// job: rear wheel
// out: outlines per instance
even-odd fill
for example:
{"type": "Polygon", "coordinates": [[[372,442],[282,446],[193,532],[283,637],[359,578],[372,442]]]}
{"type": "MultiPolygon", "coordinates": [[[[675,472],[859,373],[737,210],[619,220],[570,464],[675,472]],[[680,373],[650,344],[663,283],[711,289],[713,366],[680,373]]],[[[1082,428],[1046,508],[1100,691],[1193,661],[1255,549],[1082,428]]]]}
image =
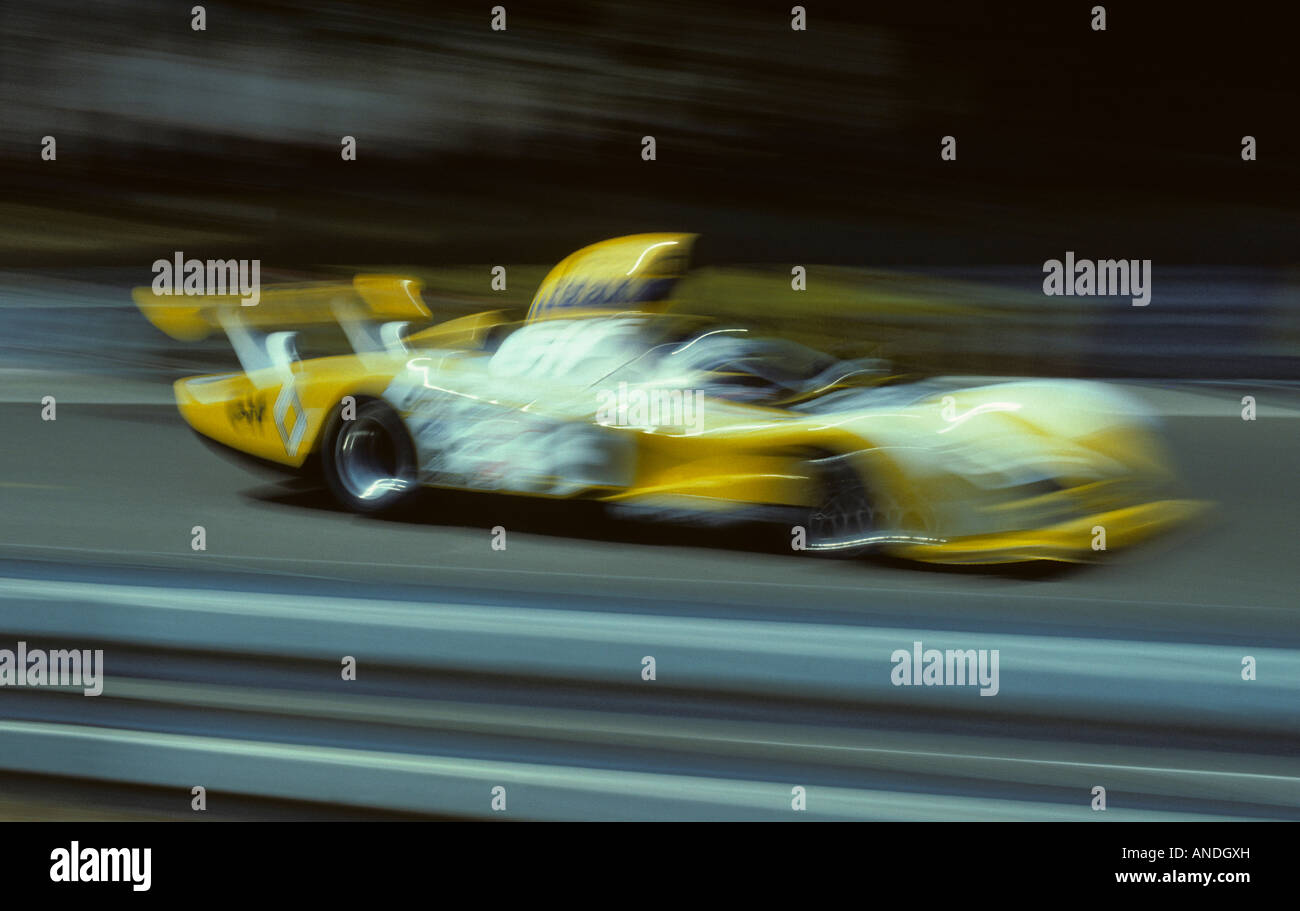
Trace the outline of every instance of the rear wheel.
{"type": "Polygon", "coordinates": [[[389,512],[408,502],[418,488],[416,449],[401,418],[385,401],[374,399],[357,399],[355,416],[350,420],[344,418],[342,408],[336,409],[321,449],[321,466],[327,486],[340,504],[355,512],[370,514],[389,512]]]}

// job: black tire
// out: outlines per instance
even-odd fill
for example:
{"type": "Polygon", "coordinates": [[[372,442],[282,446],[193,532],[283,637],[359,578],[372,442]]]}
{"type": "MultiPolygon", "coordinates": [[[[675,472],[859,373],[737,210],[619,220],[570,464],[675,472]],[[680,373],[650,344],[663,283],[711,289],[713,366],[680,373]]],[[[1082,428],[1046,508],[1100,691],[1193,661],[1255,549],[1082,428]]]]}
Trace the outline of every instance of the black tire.
{"type": "Polygon", "coordinates": [[[419,489],[416,448],[400,416],[385,401],[357,397],[355,418],[344,420],[342,404],[336,408],[331,418],[320,451],[321,470],[330,492],[341,505],[353,512],[374,515],[392,512],[408,504],[419,489]]]}

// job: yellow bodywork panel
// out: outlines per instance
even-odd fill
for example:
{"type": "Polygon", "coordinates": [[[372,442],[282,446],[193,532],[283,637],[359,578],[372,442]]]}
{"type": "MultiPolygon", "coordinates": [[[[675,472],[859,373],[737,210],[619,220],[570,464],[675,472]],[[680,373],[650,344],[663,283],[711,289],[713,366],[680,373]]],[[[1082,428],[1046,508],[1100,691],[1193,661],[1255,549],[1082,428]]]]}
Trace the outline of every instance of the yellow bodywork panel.
{"type": "Polygon", "coordinates": [[[389,368],[366,367],[356,356],[347,355],[293,364],[293,381],[290,385],[279,370],[267,370],[216,377],[195,377],[178,380],[173,387],[179,410],[186,421],[199,433],[249,455],[290,467],[299,468],[317,447],[328,416],[346,394],[379,396],[391,381],[394,369],[400,369],[400,362],[389,368]]]}
{"type": "Polygon", "coordinates": [[[476,313],[447,321],[411,334],[407,339],[408,344],[415,348],[432,346],[473,348],[482,346],[492,328],[509,323],[504,310],[476,313]]]}
{"type": "Polygon", "coordinates": [[[692,457],[687,452],[685,461],[674,460],[672,448],[648,444],[640,449],[635,483],[633,487],[610,498],[614,500],[671,494],[719,500],[729,504],[808,505],[811,485],[806,471],[800,468],[800,461],[792,457],[740,451],[692,457]]]}
{"type": "Polygon", "coordinates": [[[890,553],[901,558],[925,562],[956,564],[981,564],[1044,560],[1078,563],[1095,561],[1106,552],[1128,548],[1203,516],[1211,505],[1206,501],[1171,498],[1112,510],[1041,528],[947,539],[937,545],[893,545],[888,548],[890,553]],[[1098,540],[1097,528],[1105,529],[1105,552],[1091,543],[1098,540]]]}

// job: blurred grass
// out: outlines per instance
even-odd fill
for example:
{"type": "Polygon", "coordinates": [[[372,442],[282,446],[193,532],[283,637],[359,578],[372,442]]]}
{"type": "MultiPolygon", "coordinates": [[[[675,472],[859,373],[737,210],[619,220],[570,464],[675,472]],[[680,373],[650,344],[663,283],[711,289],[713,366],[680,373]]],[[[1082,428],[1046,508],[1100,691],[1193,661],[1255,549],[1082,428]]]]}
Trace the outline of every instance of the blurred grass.
{"type": "Polygon", "coordinates": [[[1007,299],[1005,291],[976,285],[935,279],[907,273],[811,265],[808,269],[806,290],[792,290],[789,271],[763,268],[710,268],[692,274],[683,282],[676,308],[683,312],[700,313],[792,339],[841,357],[887,356],[910,369],[924,369],[927,362],[935,362],[949,346],[951,327],[956,323],[986,324],[997,321],[1007,299]]]}
{"type": "MultiPolygon", "coordinates": [[[[1294,271],[1258,278],[1259,300],[1244,300],[1229,281],[1222,287],[1237,300],[1176,300],[1140,312],[1082,297],[1046,298],[1034,288],[1009,289],[996,277],[977,282],[895,270],[809,264],[806,291],[792,290],[789,266],[711,266],[692,271],[680,284],[674,310],[789,338],[840,357],[885,357],[901,372],[994,375],[1096,376],[1101,375],[1251,376],[1246,357],[1261,375],[1290,376],[1300,329],[1300,309],[1294,305],[1300,283],[1294,271]]],[[[97,204],[93,215],[81,209],[0,201],[0,255],[28,270],[43,262],[61,270],[69,259],[130,270],[129,284],[147,284],[151,260],[172,250],[263,258],[263,283],[329,278],[348,280],[358,271],[410,274],[422,279],[434,315],[442,320],[484,310],[504,310],[521,319],[552,263],[496,263],[507,267],[507,290],[491,291],[491,264],[449,266],[395,265],[367,252],[382,248],[409,262],[418,262],[417,247],[454,261],[500,246],[517,251],[539,250],[540,240],[501,242],[487,224],[462,225],[454,248],[444,248],[445,235],[423,212],[397,208],[377,220],[321,205],[294,208],[272,198],[243,197],[212,200],[154,194],[97,204]],[[308,263],[349,259],[349,253],[378,264],[315,266],[308,263]],[[310,239],[323,233],[340,239],[336,247],[320,248],[310,239]],[[277,252],[291,241],[300,242],[302,259],[277,252]],[[351,247],[359,235],[372,237],[373,244],[351,247]]]]}
{"type": "Polygon", "coordinates": [[[232,244],[241,241],[241,235],[235,232],[164,223],[146,216],[134,218],[119,214],[95,215],[59,207],[49,207],[3,202],[0,206],[0,256],[37,252],[57,255],[110,253],[123,250],[150,248],[183,249],[188,246],[232,244]]]}

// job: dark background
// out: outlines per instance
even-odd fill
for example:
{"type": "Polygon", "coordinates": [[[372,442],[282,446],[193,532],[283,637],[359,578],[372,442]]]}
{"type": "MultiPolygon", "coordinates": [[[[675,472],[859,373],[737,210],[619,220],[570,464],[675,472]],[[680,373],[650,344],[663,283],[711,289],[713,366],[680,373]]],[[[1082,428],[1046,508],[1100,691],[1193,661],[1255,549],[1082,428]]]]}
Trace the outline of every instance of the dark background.
{"type": "Polygon", "coordinates": [[[788,2],[510,2],[507,32],[490,31],[490,3],[208,3],[206,32],[191,31],[189,5],[159,2],[52,3],[5,7],[0,64],[4,216],[0,262],[68,266],[69,248],[39,241],[45,227],[118,235],[72,251],[80,264],[136,263],[157,245],[148,228],[210,229],[266,260],[284,265],[352,261],[550,261],[599,236],[660,228],[702,231],[700,261],[804,261],[858,265],[1036,264],[1072,248],[1082,257],[1150,258],[1161,264],[1278,266],[1293,263],[1297,181],[1295,32],[1278,5],[1107,5],[1107,32],[1092,31],[1091,3],[808,4],[808,31],[791,32],[788,2]],[[58,138],[58,162],[40,161],[40,137],[58,138]],[[358,161],[340,161],[342,135],[358,137],[358,161]],[[957,137],[958,161],[939,160],[943,135],[957,137]],[[1241,136],[1258,139],[1258,161],[1241,161],[1241,136]],[[658,141],[658,161],[640,160],[640,137],[658,141]]]}

